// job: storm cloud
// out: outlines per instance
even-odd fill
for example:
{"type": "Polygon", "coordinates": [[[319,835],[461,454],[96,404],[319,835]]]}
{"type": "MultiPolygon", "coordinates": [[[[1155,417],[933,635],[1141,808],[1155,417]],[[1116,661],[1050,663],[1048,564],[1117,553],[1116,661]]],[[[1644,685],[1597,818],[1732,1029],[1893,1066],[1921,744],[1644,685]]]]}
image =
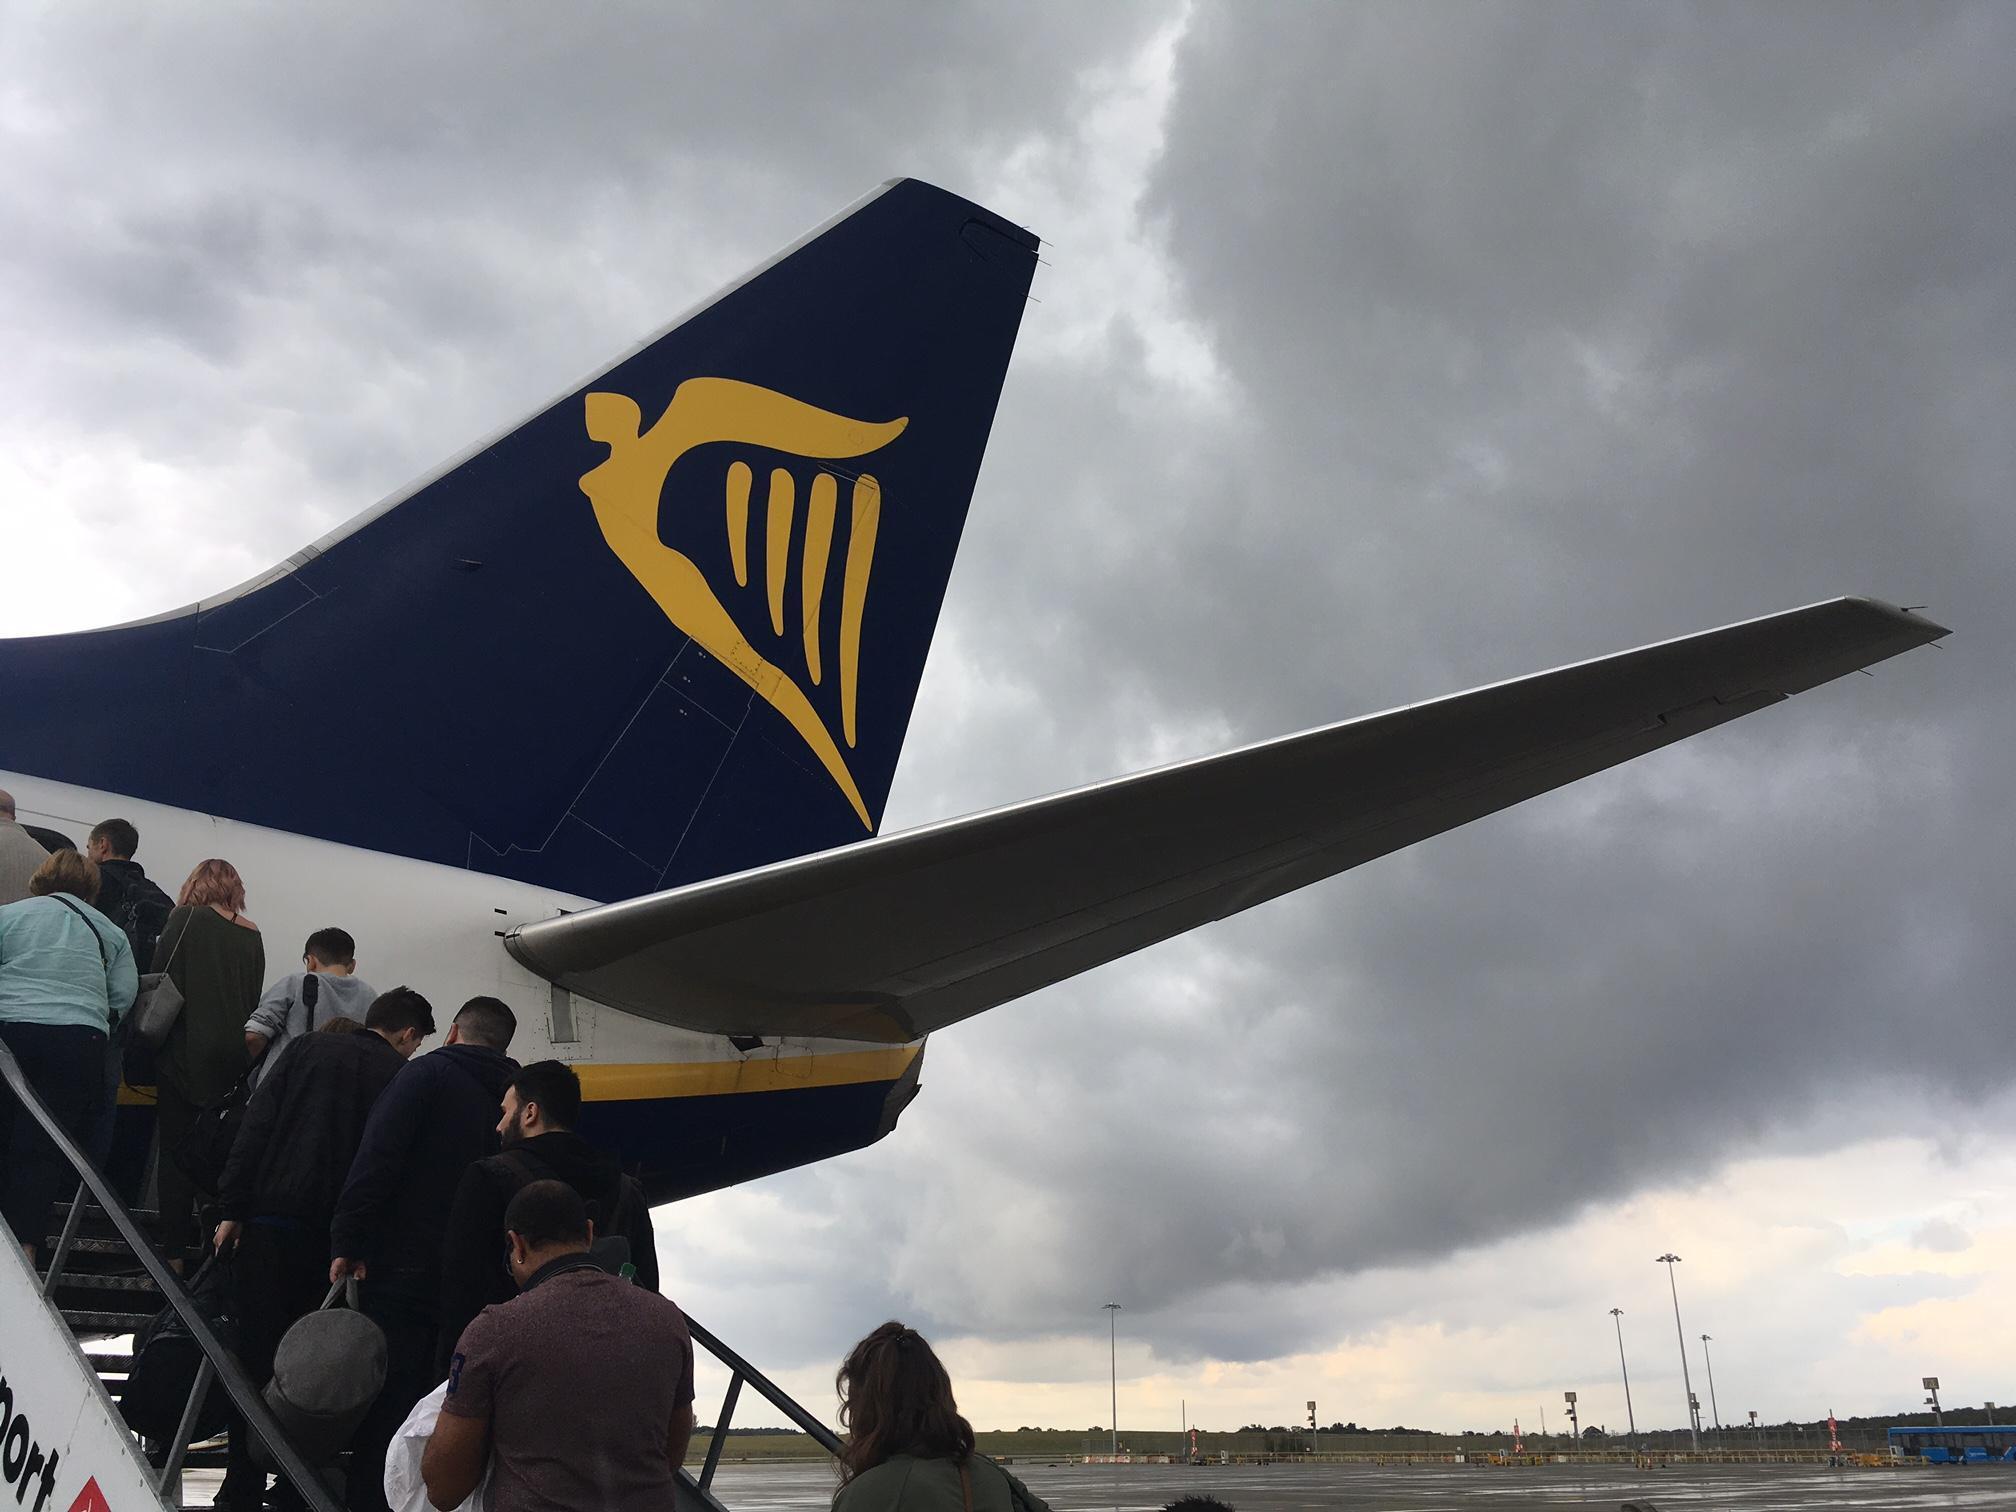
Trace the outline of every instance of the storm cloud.
{"type": "MultiPolygon", "coordinates": [[[[852,1336],[899,1313],[1030,1388],[1101,1372],[1099,1302],[1123,1301],[1138,1374],[1302,1356],[1416,1327],[1459,1333],[1498,1314],[1479,1253],[1526,1256],[1539,1306],[1579,1306],[1614,1243],[1652,1306],[1650,1255],[1691,1241],[1651,1223],[1745,1204],[1760,1161],[1937,1138],[1955,1161],[2005,1135],[2016,1046],[2007,1032],[2011,567],[2016,397],[2016,108],[2006,84],[2016,18],[1995,7],[1151,6],[271,10],[17,12],[0,53],[0,131],[17,191],[0,210],[0,316],[10,339],[0,491],[10,546],[62,569],[0,603],[8,634],[165,609],[249,575],[551,393],[879,180],[908,172],[977,198],[1049,239],[888,818],[911,824],[1853,591],[1929,607],[1953,639],[957,1027],[928,1046],[921,1099],[872,1150],[660,1214],[668,1257],[696,1311],[762,1364],[815,1381],[852,1336]]],[[[1938,1303],[1978,1221],[1928,1206],[1867,1230],[1847,1189],[1773,1282],[1825,1272],[1828,1307],[1938,1303]],[[1930,1255],[1906,1282],[1846,1266],[1891,1239],[1930,1255]]],[[[1829,1326],[1788,1296],[1756,1305],[1751,1378],[1789,1397],[1829,1326]]],[[[1410,1420],[1469,1410],[1502,1366],[1473,1355],[1474,1382],[1391,1404],[1410,1420]]]]}

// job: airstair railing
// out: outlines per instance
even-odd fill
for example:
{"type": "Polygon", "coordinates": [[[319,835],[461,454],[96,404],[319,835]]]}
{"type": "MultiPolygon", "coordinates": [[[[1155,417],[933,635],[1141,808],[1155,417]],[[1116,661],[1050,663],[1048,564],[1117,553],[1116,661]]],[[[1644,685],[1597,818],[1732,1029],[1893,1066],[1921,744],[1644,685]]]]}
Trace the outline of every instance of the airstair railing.
{"type": "Polygon", "coordinates": [[[711,1484],[720,1461],[736,1405],[745,1382],[832,1455],[838,1455],[842,1446],[840,1438],[826,1425],[689,1315],[686,1319],[691,1336],[730,1371],[730,1379],[697,1482],[700,1492],[712,1501],[711,1484]]]}
{"type": "Polygon", "coordinates": [[[43,1286],[43,1296],[52,1302],[82,1219],[87,1194],[96,1202],[172,1308],[203,1355],[178,1433],[156,1485],[165,1494],[176,1482],[199,1407],[214,1383],[221,1383],[247,1425],[264,1442],[277,1469],[313,1512],[342,1512],[320,1478],[291,1445],[260,1393],[230,1350],[215,1335],[180,1278],[159,1257],[127,1208],[31,1087],[9,1047],[0,1042],[0,1075],[23,1110],[32,1116],[80,1181],[43,1286]]]}

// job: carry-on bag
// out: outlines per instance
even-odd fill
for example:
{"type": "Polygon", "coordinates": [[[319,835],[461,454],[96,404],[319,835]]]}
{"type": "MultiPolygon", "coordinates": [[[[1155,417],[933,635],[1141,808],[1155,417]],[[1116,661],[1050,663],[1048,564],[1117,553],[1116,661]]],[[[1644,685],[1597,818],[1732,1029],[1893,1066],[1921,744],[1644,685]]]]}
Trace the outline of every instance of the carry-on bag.
{"type": "MultiPolygon", "coordinates": [[[[203,1358],[202,1351],[173,1307],[166,1307],[135,1334],[132,1365],[120,1394],[120,1413],[131,1430],[150,1440],[165,1441],[175,1435],[203,1358]]],[[[234,1291],[229,1263],[213,1253],[188,1284],[199,1315],[228,1348],[235,1348],[234,1291]]],[[[212,1384],[193,1424],[193,1441],[211,1437],[225,1427],[229,1416],[229,1396],[221,1384],[212,1384]]]]}
{"type": "MultiPolygon", "coordinates": [[[[296,1450],[311,1465],[325,1465],[341,1453],[377,1398],[387,1374],[387,1345],[382,1329],[359,1310],[357,1280],[351,1278],[333,1285],[321,1309],[296,1321],[283,1336],[276,1351],[272,1377],[263,1395],[296,1450]],[[347,1306],[335,1306],[340,1296],[347,1306]]],[[[255,1435],[254,1456],[269,1468],[274,1468],[270,1455],[255,1435]]]]}

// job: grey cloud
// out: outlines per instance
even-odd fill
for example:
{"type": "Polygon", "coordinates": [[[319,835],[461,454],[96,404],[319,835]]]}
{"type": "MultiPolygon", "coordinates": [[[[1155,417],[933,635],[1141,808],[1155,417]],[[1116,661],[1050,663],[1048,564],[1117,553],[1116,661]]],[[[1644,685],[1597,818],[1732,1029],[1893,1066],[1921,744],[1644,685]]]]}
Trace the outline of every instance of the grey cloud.
{"type": "Polygon", "coordinates": [[[1963,632],[1948,651],[1918,655],[1050,993],[934,1043],[925,1094],[891,1145],[801,1182],[847,1193],[863,1245],[878,1181],[918,1193],[897,1290],[941,1328],[994,1334],[1079,1328],[1086,1297],[1130,1298],[1171,1355],[1287,1350],[1352,1324],[1294,1301],[1325,1278],[1410,1263],[1561,1221],[1584,1203],[1698,1173],[1811,1119],[1855,1137],[1835,1098],[1880,1076],[1975,1106],[2016,1071],[1994,1028],[2014,961],[1996,915],[2008,838],[1999,793],[2011,731],[1996,650],[2013,628],[1999,581],[2010,555],[2011,264],[2010,210],[1989,166],[2016,151],[2016,121],[1991,60],[2012,40],[1998,11],[1856,11],[1827,29],[1792,13],[1202,9],[1183,43],[1177,100],[1147,206],[1231,382],[1225,408],[1204,417],[1129,409],[1124,344],[1100,393],[1070,372],[1013,378],[989,474],[1029,483],[957,587],[970,678],[1015,689],[1021,739],[980,713],[903,779],[939,794],[1112,769],[1128,723],[1256,737],[1852,590],[1926,601],[1963,632]],[[989,1241],[1018,1250],[1014,1267],[972,1262],[989,1241]]]}
{"type": "Polygon", "coordinates": [[[1961,1253],[1972,1247],[1975,1239],[1964,1227],[1949,1219],[1933,1219],[1919,1226],[1911,1235],[1911,1244],[1917,1248],[1938,1253],[1961,1253]]]}
{"type": "MultiPolygon", "coordinates": [[[[1125,1300],[1171,1357],[1261,1358],[1373,1326],[1410,1306],[1394,1276],[1760,1147],[1794,1124],[1848,1137],[1957,1119],[2007,1085],[2007,764],[2012,365],[2010,17],[1995,7],[1720,10],[1199,7],[1183,39],[1162,152],[1132,214],[1223,375],[1203,393],[1158,374],[1139,310],[1119,307],[1087,350],[1054,344],[1062,304],[1031,307],[891,815],[924,820],[1853,590],[1923,601],[1962,632],[1954,641],[967,1024],[930,1045],[922,1097],[884,1145],[770,1182],[746,1213],[761,1259],[685,1277],[704,1296],[739,1299],[740,1345],[765,1364],[827,1359],[883,1315],[1003,1338],[1077,1333],[1098,1300],[1125,1300]]],[[[1098,82],[1171,15],[1166,9],[899,7],[772,9],[210,11],[164,24],[139,11],[53,14],[10,52],[4,129],[25,190],[0,216],[7,324],[30,363],[5,382],[15,411],[182,464],[243,467],[271,496],[229,502],[228,526],[269,561],[543,398],[863,189],[903,171],[985,196],[1030,142],[1087,182],[1107,167],[1083,124],[1098,82]]],[[[1053,248],[1052,293],[1119,254],[1084,242],[1053,248]]],[[[1816,1357],[1789,1320],[1771,1347],[1816,1357]]]]}

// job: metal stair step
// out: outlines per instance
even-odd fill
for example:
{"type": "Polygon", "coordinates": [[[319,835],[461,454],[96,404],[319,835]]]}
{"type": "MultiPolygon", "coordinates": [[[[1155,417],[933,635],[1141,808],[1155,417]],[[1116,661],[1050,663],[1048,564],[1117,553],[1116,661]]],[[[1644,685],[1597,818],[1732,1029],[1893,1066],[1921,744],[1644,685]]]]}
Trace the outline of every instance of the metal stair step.
{"type": "MultiPolygon", "coordinates": [[[[80,1235],[72,1241],[71,1256],[88,1255],[130,1255],[130,1248],[123,1239],[116,1237],[107,1237],[88,1235],[80,1235]]],[[[51,1237],[48,1242],[48,1249],[52,1254],[61,1235],[51,1237]]]]}
{"type": "Polygon", "coordinates": [[[154,1317],[154,1312],[135,1313],[127,1312],[63,1308],[59,1313],[74,1334],[82,1333],[100,1335],[133,1333],[154,1317]]]}
{"type": "Polygon", "coordinates": [[[152,1278],[144,1273],[115,1273],[73,1272],[66,1268],[57,1288],[61,1291],[110,1291],[144,1293],[160,1296],[159,1288],[152,1278]]]}
{"type": "MultiPolygon", "coordinates": [[[[88,1200],[80,1221],[83,1230],[100,1233],[112,1233],[117,1232],[110,1219],[95,1202],[88,1200]]],[[[48,1221],[51,1238],[60,1233],[68,1218],[70,1203],[66,1199],[52,1207],[48,1221]]],[[[158,1210],[129,1209],[128,1213],[145,1232],[152,1233],[158,1228],[159,1218],[158,1210]]]]}

